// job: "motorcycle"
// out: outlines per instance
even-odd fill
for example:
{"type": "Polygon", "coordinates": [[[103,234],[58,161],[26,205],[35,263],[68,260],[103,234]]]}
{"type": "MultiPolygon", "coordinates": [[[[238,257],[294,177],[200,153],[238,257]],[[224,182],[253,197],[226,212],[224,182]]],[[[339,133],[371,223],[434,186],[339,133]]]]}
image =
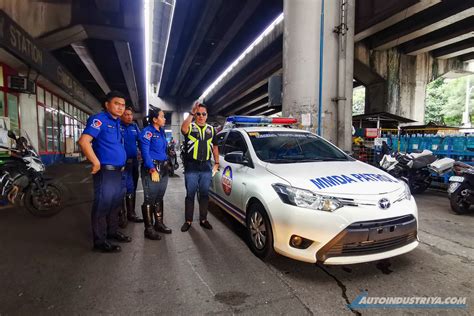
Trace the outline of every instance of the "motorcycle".
{"type": "Polygon", "coordinates": [[[0,146],[0,148],[11,151],[9,157],[0,158],[0,171],[2,175],[10,177],[10,181],[5,181],[6,185],[1,189],[7,190],[6,195],[9,201],[13,204],[25,206],[28,211],[35,216],[44,217],[52,216],[60,212],[63,207],[63,203],[66,199],[62,185],[58,182],[54,182],[50,179],[44,177],[45,167],[40,158],[36,150],[31,146],[31,142],[25,131],[22,131],[18,138],[13,131],[9,131],[8,136],[16,144],[12,147],[0,146]]]}
{"type": "Polygon", "coordinates": [[[437,160],[437,158],[430,150],[424,150],[420,153],[409,153],[411,154],[397,152],[392,155],[387,154],[383,156],[379,164],[381,168],[396,178],[404,180],[409,186],[412,193],[416,194],[424,192],[430,185],[432,180],[429,165],[437,160]]]}
{"type": "Polygon", "coordinates": [[[449,178],[448,196],[450,200],[450,204],[453,211],[458,214],[466,214],[470,211],[470,207],[474,201],[474,167],[464,163],[460,162],[456,162],[453,167],[453,171],[455,175],[449,178]]]}
{"type": "Polygon", "coordinates": [[[169,142],[167,146],[168,165],[169,167],[169,176],[174,176],[175,172],[179,167],[177,156],[175,148],[175,144],[171,142],[169,142]]]}

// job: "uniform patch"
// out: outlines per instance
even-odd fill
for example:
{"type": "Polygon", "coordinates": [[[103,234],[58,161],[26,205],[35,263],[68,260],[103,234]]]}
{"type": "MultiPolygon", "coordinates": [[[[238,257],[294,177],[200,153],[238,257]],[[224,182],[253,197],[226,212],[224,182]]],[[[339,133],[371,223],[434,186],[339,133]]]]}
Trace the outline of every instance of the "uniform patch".
{"type": "Polygon", "coordinates": [[[97,129],[101,129],[100,128],[102,124],[102,122],[98,119],[93,119],[91,126],[92,127],[97,129]]]}
{"type": "Polygon", "coordinates": [[[206,129],[206,134],[210,135],[212,133],[211,129],[206,129]]]}
{"type": "Polygon", "coordinates": [[[145,133],[144,138],[147,138],[145,139],[150,140],[153,134],[151,134],[153,133],[149,131],[145,133]]]}

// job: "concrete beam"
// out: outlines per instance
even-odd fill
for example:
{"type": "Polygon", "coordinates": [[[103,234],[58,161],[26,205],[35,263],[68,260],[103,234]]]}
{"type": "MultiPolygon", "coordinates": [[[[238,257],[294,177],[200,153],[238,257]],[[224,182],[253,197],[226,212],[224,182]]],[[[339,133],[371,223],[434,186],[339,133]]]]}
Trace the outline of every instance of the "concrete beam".
{"type": "Polygon", "coordinates": [[[376,50],[386,50],[417,38],[460,21],[464,19],[472,17],[474,14],[473,0],[462,1],[450,0],[439,4],[413,17],[411,21],[402,22],[393,27],[386,30],[381,34],[377,35],[371,46],[376,50]]]}
{"type": "Polygon", "coordinates": [[[229,112],[233,113],[237,113],[249,107],[254,106],[260,103],[261,103],[262,100],[265,100],[264,103],[268,103],[268,93],[266,93],[254,99],[253,99],[250,101],[236,107],[233,107],[229,112]]]}
{"type": "Polygon", "coordinates": [[[441,0],[421,0],[421,1],[392,16],[389,18],[360,32],[355,35],[354,40],[356,42],[360,41],[381,31],[400,22],[405,19],[414,15],[420,12],[441,2],[441,0]]]}
{"type": "Polygon", "coordinates": [[[133,64],[133,62],[129,44],[128,42],[114,41],[114,45],[117,53],[123,74],[131,100],[132,104],[136,111],[140,110],[139,109],[139,101],[138,92],[133,64]]]}
{"type": "Polygon", "coordinates": [[[78,42],[84,41],[86,39],[115,40],[130,42],[139,41],[142,33],[138,30],[132,29],[125,29],[105,26],[93,25],[85,25],[79,24],[51,33],[48,35],[38,38],[37,40],[42,47],[50,51],[56,50],[78,42]]]}
{"type": "MultiPolygon", "coordinates": [[[[223,77],[208,93],[205,97],[206,99],[210,99],[214,98],[221,88],[233,78],[238,73],[246,66],[251,63],[254,58],[268,47],[269,47],[279,39],[280,39],[283,34],[283,25],[282,20],[280,23],[276,24],[274,28],[258,43],[254,46],[252,50],[245,55],[236,66],[223,77]]],[[[275,57],[280,64],[282,59],[282,51],[275,57]]]]}
{"type": "Polygon", "coordinates": [[[87,46],[83,41],[78,43],[74,43],[71,45],[74,50],[84,65],[105,94],[111,91],[109,86],[95,63],[87,46]]]}
{"type": "Polygon", "coordinates": [[[474,37],[474,16],[434,32],[430,33],[415,40],[408,42],[401,47],[402,51],[408,55],[416,55],[427,52],[462,41],[474,37]]]}
{"type": "Polygon", "coordinates": [[[268,80],[269,79],[265,78],[252,86],[241,93],[233,97],[228,99],[228,101],[219,107],[218,111],[214,110],[210,112],[212,113],[216,113],[220,111],[224,111],[245,96],[250,94],[267,84],[268,80]]]}
{"type": "Polygon", "coordinates": [[[474,53],[470,53],[460,56],[460,58],[463,62],[474,61],[474,53]]]}
{"type": "Polygon", "coordinates": [[[221,40],[219,40],[218,44],[210,56],[206,60],[205,64],[200,67],[200,71],[194,78],[185,91],[184,95],[189,96],[214,64],[224,50],[242,27],[254,12],[258,6],[262,2],[259,0],[254,0],[252,1],[247,1],[244,7],[223,36],[221,40]]]}
{"type": "Polygon", "coordinates": [[[239,115],[249,115],[251,116],[256,115],[262,112],[266,112],[269,108],[269,104],[270,103],[266,102],[262,104],[258,106],[257,106],[245,111],[246,112],[239,113],[239,115]]]}
{"type": "Polygon", "coordinates": [[[433,57],[441,59],[446,59],[455,57],[463,55],[469,53],[474,52],[474,39],[472,36],[471,38],[442,48],[436,50],[432,52],[433,57]]]}
{"type": "Polygon", "coordinates": [[[270,115],[275,114],[282,111],[282,108],[280,107],[274,107],[276,108],[271,108],[268,110],[264,111],[258,114],[261,115],[266,115],[266,116],[270,115]]]}
{"type": "Polygon", "coordinates": [[[217,14],[223,0],[217,0],[213,1],[205,1],[205,7],[198,25],[196,25],[194,34],[188,49],[182,63],[170,94],[175,95],[180,88],[183,83],[183,80],[193,62],[200,47],[203,41],[217,14]]]}

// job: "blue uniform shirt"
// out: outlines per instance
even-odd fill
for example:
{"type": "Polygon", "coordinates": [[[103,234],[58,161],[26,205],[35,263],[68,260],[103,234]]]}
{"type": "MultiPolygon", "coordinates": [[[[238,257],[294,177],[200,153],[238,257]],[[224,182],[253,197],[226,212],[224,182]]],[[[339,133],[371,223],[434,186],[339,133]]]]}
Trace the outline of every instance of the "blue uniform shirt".
{"type": "Polygon", "coordinates": [[[110,113],[106,112],[101,112],[91,116],[90,115],[83,133],[93,137],[92,146],[97,157],[102,165],[124,166],[126,162],[126,154],[123,143],[123,139],[120,127],[120,118],[114,119],[110,113]]]}
{"type": "Polygon", "coordinates": [[[140,131],[138,127],[135,123],[127,124],[121,122],[121,129],[124,140],[124,144],[127,157],[127,159],[128,159],[132,158],[136,160],[138,151],[137,148],[137,144],[139,140],[140,131]]]}
{"type": "Polygon", "coordinates": [[[145,168],[149,169],[154,168],[153,160],[158,160],[162,161],[167,160],[167,144],[165,132],[163,128],[157,130],[153,125],[149,125],[141,131],[140,138],[139,137],[141,154],[143,159],[145,168]]]}

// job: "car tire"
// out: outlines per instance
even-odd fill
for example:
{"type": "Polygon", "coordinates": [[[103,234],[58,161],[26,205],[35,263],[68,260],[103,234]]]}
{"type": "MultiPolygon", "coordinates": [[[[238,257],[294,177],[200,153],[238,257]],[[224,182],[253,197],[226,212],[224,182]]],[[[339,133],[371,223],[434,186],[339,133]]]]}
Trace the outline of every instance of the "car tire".
{"type": "Polygon", "coordinates": [[[467,189],[467,187],[465,184],[461,184],[457,190],[450,194],[450,204],[451,208],[456,214],[461,215],[469,213],[470,209],[470,205],[468,203],[462,202],[462,198],[461,193],[462,191],[467,189]]]}
{"type": "Polygon", "coordinates": [[[247,231],[249,246],[252,251],[255,255],[263,260],[267,260],[274,255],[273,240],[273,233],[270,220],[263,206],[258,203],[254,203],[249,207],[246,218],[247,231]]]}

